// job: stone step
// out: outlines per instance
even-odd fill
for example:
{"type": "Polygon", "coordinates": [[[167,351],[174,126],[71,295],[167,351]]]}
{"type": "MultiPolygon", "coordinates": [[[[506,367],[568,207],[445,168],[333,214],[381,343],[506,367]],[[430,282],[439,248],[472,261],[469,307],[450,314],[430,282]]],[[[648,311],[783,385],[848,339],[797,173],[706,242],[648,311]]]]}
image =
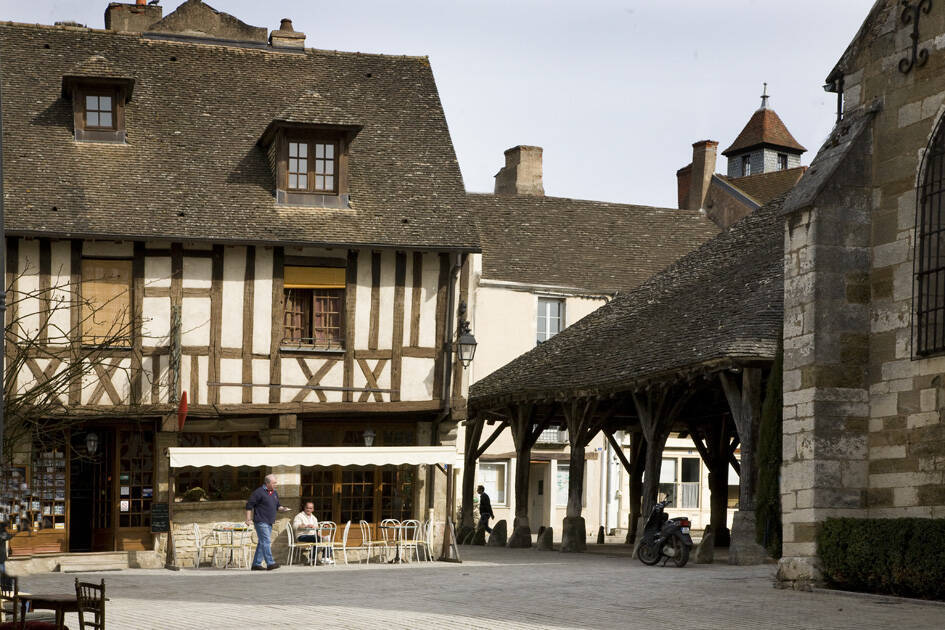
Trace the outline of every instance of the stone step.
{"type": "Polygon", "coordinates": [[[59,570],[64,573],[119,570],[129,568],[129,558],[127,552],[103,552],[95,553],[71,554],[60,558],[59,565],[59,570]]]}

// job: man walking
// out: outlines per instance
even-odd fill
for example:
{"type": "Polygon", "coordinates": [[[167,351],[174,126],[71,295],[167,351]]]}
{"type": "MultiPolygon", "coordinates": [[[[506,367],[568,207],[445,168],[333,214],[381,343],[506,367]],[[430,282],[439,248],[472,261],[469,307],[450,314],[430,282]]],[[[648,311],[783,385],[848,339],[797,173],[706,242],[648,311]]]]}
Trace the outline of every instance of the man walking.
{"type": "Polygon", "coordinates": [[[489,496],[485,493],[485,489],[483,485],[479,485],[477,489],[480,498],[479,502],[480,522],[486,532],[491,533],[492,529],[488,525],[489,519],[494,517],[489,496]]]}
{"type": "Polygon", "coordinates": [[[246,525],[254,526],[258,539],[251,570],[271,570],[278,569],[279,565],[274,560],[271,553],[271,535],[277,512],[287,512],[289,508],[280,505],[278,495],[275,490],[277,484],[276,477],[271,474],[265,477],[264,484],[253,492],[246,504],[246,525]],[[262,564],[265,560],[266,566],[262,564]]]}

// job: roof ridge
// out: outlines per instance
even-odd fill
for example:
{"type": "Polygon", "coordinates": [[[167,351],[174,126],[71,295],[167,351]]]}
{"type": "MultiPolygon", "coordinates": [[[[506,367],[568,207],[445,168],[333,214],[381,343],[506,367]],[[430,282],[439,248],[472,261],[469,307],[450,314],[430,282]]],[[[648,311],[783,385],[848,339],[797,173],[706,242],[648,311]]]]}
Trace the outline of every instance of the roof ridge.
{"type": "Polygon", "coordinates": [[[623,202],[561,197],[550,195],[515,195],[468,191],[466,194],[472,196],[524,200],[528,199],[586,203],[612,206],[629,207],[637,209],[663,210],[678,213],[682,212],[686,213],[699,214],[701,210],[694,210],[682,209],[666,206],[656,206],[648,204],[639,204],[623,202]]]}
{"type": "MultiPolygon", "coordinates": [[[[28,28],[38,30],[45,30],[69,32],[85,32],[96,34],[134,38],[152,42],[157,42],[170,44],[193,45],[228,48],[237,48],[241,50],[285,54],[286,49],[269,47],[245,46],[235,42],[217,41],[207,38],[202,39],[194,37],[192,41],[185,36],[170,38],[146,38],[147,32],[119,31],[84,26],[56,25],[10,21],[0,21],[0,27],[28,28]]],[[[411,55],[391,53],[381,53],[354,51],[347,51],[306,47],[302,51],[320,54],[329,54],[341,56],[350,56],[375,57],[389,59],[399,59],[419,61],[429,63],[429,55],[411,55]]]]}

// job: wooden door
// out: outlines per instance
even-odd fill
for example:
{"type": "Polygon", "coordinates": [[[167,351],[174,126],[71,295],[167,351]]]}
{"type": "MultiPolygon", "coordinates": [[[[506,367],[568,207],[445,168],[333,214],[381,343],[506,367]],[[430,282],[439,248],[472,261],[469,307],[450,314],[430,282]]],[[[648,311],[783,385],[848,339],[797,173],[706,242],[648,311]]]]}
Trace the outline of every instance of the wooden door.
{"type": "Polygon", "coordinates": [[[153,497],[154,465],[153,449],[154,437],[153,432],[136,428],[118,429],[116,433],[116,454],[115,465],[117,472],[114,490],[117,498],[114,503],[116,528],[115,533],[115,550],[146,550],[151,548],[151,505],[153,497]]]}

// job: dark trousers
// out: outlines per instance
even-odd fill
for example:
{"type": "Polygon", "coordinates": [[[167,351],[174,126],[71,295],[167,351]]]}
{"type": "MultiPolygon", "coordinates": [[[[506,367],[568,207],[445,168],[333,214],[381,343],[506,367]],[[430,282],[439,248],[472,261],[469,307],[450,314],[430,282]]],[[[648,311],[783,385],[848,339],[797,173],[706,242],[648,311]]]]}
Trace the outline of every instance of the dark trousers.
{"type": "Polygon", "coordinates": [[[480,515],[480,523],[487,533],[491,533],[493,529],[489,527],[488,523],[491,518],[493,518],[493,515],[480,515]]]}

